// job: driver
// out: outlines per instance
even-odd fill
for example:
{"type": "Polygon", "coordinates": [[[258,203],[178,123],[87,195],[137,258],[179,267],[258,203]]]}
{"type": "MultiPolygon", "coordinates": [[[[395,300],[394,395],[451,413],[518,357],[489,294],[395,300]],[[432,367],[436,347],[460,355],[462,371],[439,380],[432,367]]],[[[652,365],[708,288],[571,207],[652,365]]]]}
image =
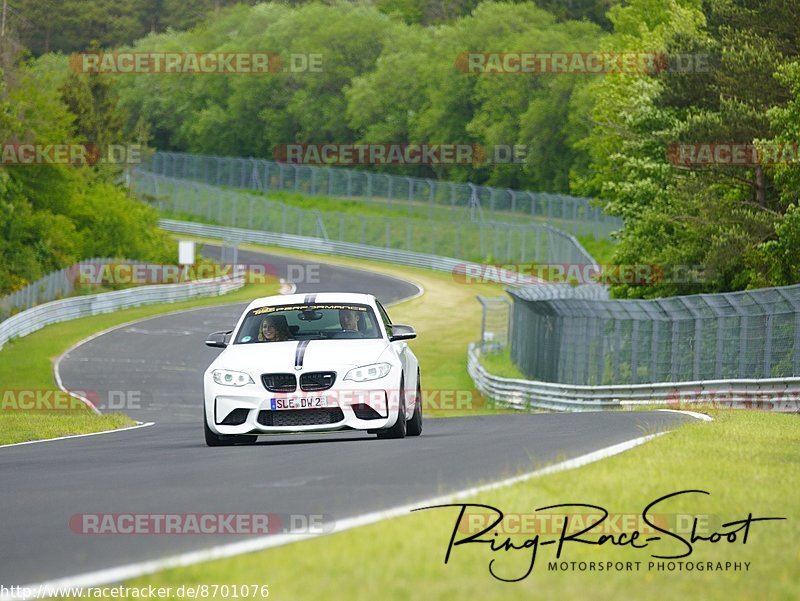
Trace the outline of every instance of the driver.
{"type": "Polygon", "coordinates": [[[343,330],[346,331],[358,332],[358,326],[359,316],[357,311],[349,309],[339,309],[339,318],[340,324],[343,330]]]}

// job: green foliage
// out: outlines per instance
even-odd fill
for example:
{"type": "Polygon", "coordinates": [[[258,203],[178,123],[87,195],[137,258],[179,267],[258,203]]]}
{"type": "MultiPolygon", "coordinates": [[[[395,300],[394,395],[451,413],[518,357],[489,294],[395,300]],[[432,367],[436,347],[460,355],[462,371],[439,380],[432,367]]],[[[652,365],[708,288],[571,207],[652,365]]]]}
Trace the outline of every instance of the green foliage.
{"type": "MultiPolygon", "coordinates": [[[[167,261],[173,253],[169,238],[157,228],[157,212],[131,198],[112,181],[119,173],[118,168],[48,164],[20,166],[10,165],[0,168],[0,294],[8,294],[45,275],[84,258],[99,256],[115,256],[154,261],[167,261]]],[[[124,143],[121,132],[122,122],[109,81],[83,76],[65,76],[50,59],[20,65],[3,83],[5,98],[0,104],[0,138],[11,141],[40,144],[124,143]]]]}
{"type": "MultiPolygon", "coordinates": [[[[39,0],[35,1],[9,0],[8,26],[18,29],[21,42],[37,56],[49,52],[72,52],[84,50],[94,41],[107,48],[131,43],[149,34],[188,30],[204,21],[209,14],[218,14],[221,10],[236,4],[256,5],[259,0],[130,0],[124,3],[113,0],[39,0]]],[[[373,0],[365,4],[373,6],[383,13],[408,24],[432,25],[449,22],[468,15],[478,6],[481,0],[373,0]]],[[[566,3],[561,0],[535,0],[538,6],[554,14],[561,20],[587,20],[609,29],[610,23],[604,15],[615,0],[572,0],[566,3]]],[[[284,0],[283,5],[296,6],[308,4],[310,0],[284,0]]]]}
{"type": "Polygon", "coordinates": [[[670,144],[797,144],[799,84],[797,64],[800,4],[796,1],[713,0],[700,6],[696,1],[634,0],[627,5],[614,7],[609,13],[615,33],[607,39],[608,49],[708,55],[710,69],[699,72],[664,71],[653,75],[607,77],[587,89],[593,104],[591,133],[574,144],[590,153],[589,165],[573,170],[573,183],[580,192],[602,197],[606,211],[626,219],[614,259],[622,263],[639,262],[666,265],[702,265],[704,278],[700,283],[665,281],[649,286],[614,286],[616,296],[634,298],[721,291],[798,282],[797,217],[786,209],[797,200],[798,164],[714,165],[671,164],[667,157],[670,144]]]}
{"type": "Polygon", "coordinates": [[[788,285],[800,282],[800,209],[793,203],[788,208],[782,220],[775,225],[775,238],[767,241],[754,250],[749,258],[749,265],[752,273],[751,280],[756,286],[781,285],[788,285]]]}
{"type": "Polygon", "coordinates": [[[529,3],[516,4],[484,2],[468,15],[438,27],[424,27],[391,19],[373,7],[339,2],[329,6],[313,3],[294,8],[276,4],[235,7],[189,32],[151,36],[136,43],[134,50],[279,51],[285,61],[293,54],[321,55],[321,72],[277,73],[266,76],[206,77],[148,75],[118,77],[122,102],[134,119],[147,118],[155,147],[202,153],[272,158],[276,146],[289,143],[479,144],[485,147],[524,145],[530,150],[523,164],[481,164],[375,168],[404,174],[523,188],[569,192],[571,165],[588,162],[582,150],[573,148],[569,141],[585,127],[587,104],[571,101],[578,88],[588,82],[585,75],[477,74],[460,72],[455,61],[463,52],[552,51],[590,51],[596,49],[602,32],[595,24],[571,21],[560,23],[550,14],[529,3]]]}
{"type": "Polygon", "coordinates": [[[606,14],[611,7],[616,3],[615,0],[571,0],[567,2],[563,0],[536,0],[537,6],[548,11],[561,20],[587,20],[597,24],[607,30],[611,30],[611,23],[606,14]]]}
{"type": "Polygon", "coordinates": [[[167,77],[154,74],[119,79],[123,104],[136,117],[145,117],[152,125],[153,144],[159,148],[181,148],[192,151],[219,154],[270,156],[275,145],[296,142],[346,142],[355,140],[354,133],[341,118],[347,108],[341,91],[358,75],[370,68],[380,54],[384,41],[396,25],[376,10],[350,5],[342,5],[335,8],[313,4],[294,9],[274,3],[250,8],[239,6],[191,33],[152,36],[136,44],[135,50],[279,52],[287,63],[292,55],[322,55],[322,68],[320,72],[278,73],[269,76],[241,75],[230,77],[167,77]]]}
{"type": "MultiPolygon", "coordinates": [[[[68,75],[64,56],[43,56],[33,69],[20,69],[0,110],[0,127],[11,140],[79,140],[150,139],[158,149],[271,158],[277,146],[292,143],[436,143],[527,146],[524,163],[373,168],[425,177],[597,196],[607,211],[626,220],[612,260],[622,263],[703,266],[701,282],[662,281],[649,286],[614,286],[614,295],[633,298],[730,290],[800,282],[799,207],[800,171],[797,161],[740,166],[672,164],[667,151],[672,144],[750,143],[763,147],[800,143],[800,0],[594,0],[479,3],[475,0],[399,0],[261,3],[214,0],[135,0],[123,6],[109,0],[63,2],[64,12],[48,10],[46,2],[24,7],[26,19],[48,24],[30,35],[34,55],[49,47],[66,51],[131,42],[135,51],[279,52],[285,62],[293,55],[321,55],[322,70],[219,77],[156,74],[109,78],[68,75]],[[598,51],[707,55],[708,70],[598,75],[471,74],[459,70],[456,59],[464,52],[585,52],[598,51]]],[[[145,254],[163,252],[157,237],[147,235],[155,217],[137,212],[112,186],[118,170],[57,168],[9,171],[0,177],[0,200],[7,209],[0,218],[20,273],[0,273],[0,287],[14,287],[35,273],[91,250],[120,248],[145,254]],[[104,193],[115,199],[105,211],[116,225],[107,227],[97,215],[104,193]],[[99,227],[109,229],[88,244],[81,233],[99,227]]]]}
{"type": "Polygon", "coordinates": [[[400,19],[408,24],[421,24],[428,25],[450,21],[469,14],[478,4],[480,0],[376,0],[375,5],[380,11],[400,19]]]}
{"type": "Polygon", "coordinates": [[[205,19],[208,15],[230,5],[242,3],[256,4],[256,0],[131,0],[125,3],[114,0],[37,0],[33,1],[9,0],[8,26],[17,30],[21,43],[36,56],[49,52],[71,53],[85,50],[96,43],[105,48],[131,43],[151,33],[163,32],[169,29],[186,29],[205,19]]]}

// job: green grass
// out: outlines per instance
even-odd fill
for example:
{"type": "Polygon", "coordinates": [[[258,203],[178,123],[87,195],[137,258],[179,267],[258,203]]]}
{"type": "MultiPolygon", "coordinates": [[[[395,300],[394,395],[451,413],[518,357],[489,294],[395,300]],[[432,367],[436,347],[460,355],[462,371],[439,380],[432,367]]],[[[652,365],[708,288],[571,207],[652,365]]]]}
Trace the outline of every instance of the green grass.
{"type": "Polygon", "coordinates": [[[616,244],[614,241],[605,239],[596,239],[590,236],[575,236],[578,240],[591,256],[595,259],[598,264],[607,264],[611,263],[616,244]]]}
{"type": "MultiPolygon", "coordinates": [[[[439,219],[451,218],[461,211],[434,205],[433,207],[425,203],[397,201],[390,202],[385,199],[377,199],[370,201],[358,198],[335,197],[320,195],[310,195],[297,192],[281,191],[271,191],[264,195],[271,200],[302,209],[379,216],[396,215],[418,219],[425,219],[432,217],[439,219]]],[[[252,193],[253,191],[237,190],[244,193],[252,193]]]]}
{"type": "Polygon", "coordinates": [[[30,411],[17,411],[13,413],[0,409],[0,445],[55,438],[63,436],[92,433],[117,429],[134,425],[133,420],[123,414],[115,413],[97,415],[87,410],[63,411],[47,414],[30,411]]]}
{"type": "Polygon", "coordinates": [[[512,361],[510,355],[510,350],[507,346],[503,351],[489,353],[483,352],[480,355],[480,361],[486,370],[494,375],[505,378],[526,379],[526,377],[516,365],[512,361]]]}
{"type": "MultiPolygon", "coordinates": [[[[251,300],[256,297],[275,293],[276,283],[248,285],[241,289],[220,297],[206,297],[178,303],[170,303],[142,306],[112,313],[71,320],[48,326],[27,336],[9,341],[0,352],[0,391],[4,394],[13,394],[6,391],[56,391],[53,375],[53,361],[71,346],[95,332],[131,321],[172,311],[251,300]]],[[[5,410],[0,410],[0,445],[74,434],[97,432],[132,425],[134,421],[120,414],[97,415],[82,404],[62,410],[22,411],[8,408],[15,404],[8,403],[5,410]]]]}
{"type": "MultiPolygon", "coordinates": [[[[669,493],[690,489],[707,490],[711,496],[693,495],[662,502],[655,511],[666,514],[709,515],[712,526],[747,517],[749,511],[756,517],[789,517],[788,521],[753,523],[747,543],[697,543],[691,561],[750,562],[749,572],[662,572],[646,570],[651,554],[680,554],[684,545],[666,536],[647,550],[566,543],[562,561],[641,561],[642,572],[549,572],[547,563],[555,559],[554,547],[541,547],[532,575],[518,583],[503,583],[488,574],[488,562],[496,557],[495,571],[510,578],[524,573],[530,560],[528,552],[490,552],[485,544],[456,546],[447,566],[442,563],[458,509],[430,510],[288,546],[157,573],[125,583],[130,586],[173,586],[202,583],[269,584],[270,595],[278,599],[552,599],[718,599],[728,601],[750,599],[787,600],[796,598],[800,577],[797,567],[800,520],[798,465],[800,461],[800,429],[797,416],[743,411],[715,411],[713,423],[695,422],[620,455],[584,467],[484,493],[463,502],[489,504],[507,513],[531,513],[534,508],[559,503],[592,503],[612,512],[639,515],[650,502],[669,493]]],[[[531,532],[511,537],[518,546],[533,536],[531,532]]]]}

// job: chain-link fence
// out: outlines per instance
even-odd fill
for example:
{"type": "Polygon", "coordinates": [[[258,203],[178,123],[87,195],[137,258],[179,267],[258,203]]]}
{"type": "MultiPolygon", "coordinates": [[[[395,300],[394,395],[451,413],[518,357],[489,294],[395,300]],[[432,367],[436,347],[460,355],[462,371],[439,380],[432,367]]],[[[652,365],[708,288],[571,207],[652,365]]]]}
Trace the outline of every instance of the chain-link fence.
{"type": "Polygon", "coordinates": [[[594,264],[594,260],[572,235],[544,223],[532,222],[523,224],[421,219],[388,214],[367,215],[362,212],[321,211],[301,208],[269,200],[263,196],[159,175],[146,171],[136,170],[132,175],[131,185],[137,196],[154,204],[161,210],[180,218],[188,218],[219,225],[365,245],[378,248],[402,250],[480,262],[561,263],[594,264]]]}
{"type": "Polygon", "coordinates": [[[544,222],[577,235],[592,236],[596,239],[606,239],[623,225],[620,219],[605,214],[591,199],[551,193],[525,191],[386,174],[360,170],[281,163],[262,159],[194,155],[185,153],[157,152],[141,167],[156,174],[231,188],[257,190],[261,192],[286,191],[356,200],[381,207],[381,211],[401,213],[406,216],[433,219],[466,219],[471,221],[544,222]]]}
{"type": "Polygon", "coordinates": [[[41,303],[69,296],[75,293],[75,283],[79,273],[80,265],[93,266],[109,264],[121,259],[97,258],[84,260],[80,263],[49,274],[19,290],[9,295],[0,297],[0,322],[13,314],[30,308],[41,303]]]}
{"type": "Polygon", "coordinates": [[[595,385],[800,376],[800,285],[786,287],[718,294],[705,294],[649,300],[592,300],[572,298],[544,298],[537,287],[510,289],[513,298],[511,344],[511,357],[527,377],[537,380],[570,384],[595,385]]]}
{"type": "Polygon", "coordinates": [[[482,348],[499,350],[507,345],[510,326],[510,310],[511,306],[507,297],[488,297],[478,296],[477,299],[481,306],[482,310],[481,333],[480,343],[482,348]]]}

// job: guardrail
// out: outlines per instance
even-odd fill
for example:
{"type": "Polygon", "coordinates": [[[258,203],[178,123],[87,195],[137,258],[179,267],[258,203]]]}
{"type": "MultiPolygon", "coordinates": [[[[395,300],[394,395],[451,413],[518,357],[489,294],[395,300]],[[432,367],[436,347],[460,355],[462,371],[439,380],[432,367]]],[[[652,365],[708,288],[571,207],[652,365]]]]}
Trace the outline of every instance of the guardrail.
{"type": "Polygon", "coordinates": [[[673,408],[701,408],[712,406],[736,408],[751,408],[796,413],[800,411],[800,377],[761,379],[710,380],[686,382],[667,382],[632,385],[612,385],[596,386],[574,385],[502,377],[490,374],[480,362],[480,344],[472,343],[468,350],[468,371],[478,391],[502,405],[523,410],[587,411],[613,409],[629,409],[639,405],[660,405],[673,408]]]}
{"type": "Polygon", "coordinates": [[[80,265],[88,265],[95,266],[107,264],[124,259],[98,258],[93,258],[81,261],[77,264],[48,274],[15,292],[0,298],[0,320],[3,320],[15,312],[27,309],[39,304],[72,294],[75,289],[75,275],[80,265]]]}
{"type": "MultiPolygon", "coordinates": [[[[480,273],[483,279],[500,283],[520,280],[520,275],[500,269],[489,272],[483,270],[481,265],[454,258],[397,249],[383,248],[353,243],[319,239],[314,237],[278,233],[166,219],[160,219],[159,226],[163,229],[173,232],[202,237],[216,238],[231,242],[259,244],[297,249],[316,253],[349,256],[377,260],[395,264],[422,268],[451,273],[456,277],[462,277],[468,268],[473,268],[480,273]]],[[[569,288],[581,298],[608,298],[607,290],[604,286],[588,285],[573,287],[542,282],[531,276],[527,276],[531,284],[535,284],[539,294],[555,298],[563,294],[565,288],[569,288]]]]}
{"type": "Polygon", "coordinates": [[[14,315],[0,323],[0,349],[11,339],[27,335],[48,325],[76,318],[112,312],[142,305],[160,303],[172,303],[203,296],[218,296],[242,287],[245,283],[244,270],[238,269],[232,274],[218,278],[195,281],[177,284],[157,284],[91,295],[77,296],[45,303],[14,315]]]}
{"type": "Polygon", "coordinates": [[[392,263],[447,272],[451,272],[467,263],[456,259],[397,249],[388,249],[355,243],[323,240],[319,238],[213,225],[165,219],[161,219],[158,226],[168,231],[203,237],[217,238],[231,242],[259,244],[304,250],[315,253],[332,254],[379,260],[392,263]]]}

